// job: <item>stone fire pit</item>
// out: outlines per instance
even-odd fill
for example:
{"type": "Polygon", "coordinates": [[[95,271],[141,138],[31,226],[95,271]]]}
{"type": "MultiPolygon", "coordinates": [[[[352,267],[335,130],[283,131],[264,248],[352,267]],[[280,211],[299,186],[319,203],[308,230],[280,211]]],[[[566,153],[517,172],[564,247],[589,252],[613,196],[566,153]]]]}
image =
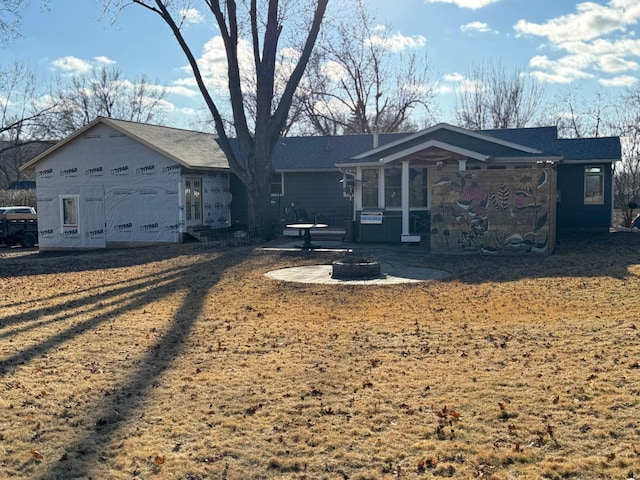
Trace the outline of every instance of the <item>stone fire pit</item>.
{"type": "Polygon", "coordinates": [[[344,259],[333,262],[332,267],[332,278],[348,280],[378,278],[381,274],[381,267],[379,262],[374,259],[365,257],[345,257],[344,259]]]}

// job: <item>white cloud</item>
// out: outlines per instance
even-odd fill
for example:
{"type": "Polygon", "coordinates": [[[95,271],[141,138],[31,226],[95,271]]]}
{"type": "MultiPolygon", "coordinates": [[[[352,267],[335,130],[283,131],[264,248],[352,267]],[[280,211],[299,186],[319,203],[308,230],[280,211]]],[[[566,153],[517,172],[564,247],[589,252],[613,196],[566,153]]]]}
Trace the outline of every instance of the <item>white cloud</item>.
{"type": "Polygon", "coordinates": [[[602,85],[608,87],[630,87],[638,81],[637,77],[625,75],[626,76],[621,76],[608,79],[600,79],[599,82],[602,85]]]}
{"type": "Polygon", "coordinates": [[[67,56],[56,59],[50,63],[54,67],[54,69],[59,70],[67,74],[84,74],[89,72],[93,68],[91,63],[73,56],[67,56]]]}
{"type": "Polygon", "coordinates": [[[610,73],[614,73],[621,72],[638,69],[638,63],[632,60],[626,60],[614,54],[608,54],[600,57],[597,64],[599,69],[606,72],[610,73]]]}
{"type": "Polygon", "coordinates": [[[287,47],[282,49],[280,53],[282,57],[282,58],[286,58],[292,60],[292,61],[297,62],[301,55],[301,51],[299,49],[290,47],[287,47]]]}
{"type": "Polygon", "coordinates": [[[116,63],[116,61],[112,60],[107,57],[103,56],[96,56],[98,57],[94,57],[94,60],[99,63],[105,65],[111,65],[116,63]]]}
{"type": "Polygon", "coordinates": [[[437,94],[442,95],[447,95],[453,93],[453,89],[451,86],[444,84],[438,84],[435,90],[437,94]]]}
{"type": "Polygon", "coordinates": [[[327,77],[329,81],[333,82],[337,82],[341,80],[346,74],[346,70],[342,65],[337,62],[333,61],[326,61],[321,67],[322,74],[327,77]]]}
{"type": "MultiPolygon", "coordinates": [[[[170,86],[166,87],[165,88],[168,94],[192,98],[200,95],[199,91],[192,88],[188,88],[182,85],[178,85],[174,86],[170,86]]],[[[190,86],[195,86],[195,82],[190,86]]]]}
{"type": "MultiPolygon", "coordinates": [[[[529,64],[536,70],[532,73],[538,80],[554,83],[569,83],[575,80],[595,77],[594,72],[602,72],[614,75],[618,78],[627,77],[619,74],[639,70],[640,48],[640,41],[633,38],[636,32],[627,30],[640,20],[640,3],[636,0],[610,0],[605,5],[592,2],[577,3],[575,13],[556,17],[539,24],[520,19],[514,26],[517,36],[536,36],[545,38],[548,42],[548,51],[560,52],[557,59],[550,59],[545,55],[539,55],[532,58],[529,64]]],[[[601,84],[615,85],[613,80],[602,80],[601,84]]]]}
{"type": "Polygon", "coordinates": [[[559,44],[569,41],[584,41],[591,40],[616,31],[625,31],[626,27],[636,23],[640,17],[640,4],[635,0],[611,0],[607,6],[589,2],[580,3],[576,5],[576,13],[558,17],[541,24],[532,23],[525,20],[519,20],[514,27],[518,35],[531,35],[545,37],[555,44],[559,44]]]}
{"type": "Polygon", "coordinates": [[[457,72],[455,72],[448,74],[444,75],[443,80],[443,81],[452,83],[461,82],[465,79],[464,75],[461,74],[457,72]]]}
{"type": "Polygon", "coordinates": [[[558,60],[550,60],[547,56],[539,55],[532,58],[529,63],[533,70],[531,75],[540,81],[551,83],[562,83],[566,84],[581,79],[592,78],[594,75],[587,72],[586,69],[589,64],[589,58],[573,55],[565,56],[558,60]]]}
{"type": "Polygon", "coordinates": [[[185,24],[196,24],[203,23],[205,20],[204,16],[195,8],[191,8],[187,9],[182,9],[179,14],[183,17],[185,24]]]}
{"type": "Polygon", "coordinates": [[[488,25],[489,24],[482,22],[477,21],[468,23],[460,27],[461,31],[466,32],[491,32],[491,30],[488,25]]]}
{"type": "Polygon", "coordinates": [[[448,3],[453,4],[461,8],[468,8],[474,10],[482,8],[487,6],[491,4],[499,2],[501,0],[425,0],[425,3],[448,3]]]}
{"type": "MultiPolygon", "coordinates": [[[[202,55],[197,60],[203,78],[207,85],[217,92],[226,94],[228,91],[227,68],[226,54],[222,37],[215,36],[204,44],[202,55]]],[[[241,75],[249,75],[253,70],[252,50],[250,45],[246,40],[240,39],[238,45],[238,57],[241,75]]],[[[182,69],[189,73],[189,78],[177,82],[178,85],[189,86],[196,86],[195,81],[191,72],[191,68],[188,66],[182,69]]]]}
{"type": "Polygon", "coordinates": [[[409,48],[420,48],[426,46],[426,40],[424,36],[420,35],[410,36],[406,36],[400,33],[396,33],[391,35],[385,35],[386,27],[379,25],[374,29],[382,34],[379,36],[373,36],[368,39],[369,44],[382,47],[392,52],[396,53],[409,48]]]}
{"type": "Polygon", "coordinates": [[[480,80],[474,80],[466,77],[458,72],[452,72],[454,73],[447,74],[443,76],[443,84],[439,85],[438,89],[439,93],[452,93],[453,91],[472,92],[483,90],[485,88],[483,84],[480,80]]]}

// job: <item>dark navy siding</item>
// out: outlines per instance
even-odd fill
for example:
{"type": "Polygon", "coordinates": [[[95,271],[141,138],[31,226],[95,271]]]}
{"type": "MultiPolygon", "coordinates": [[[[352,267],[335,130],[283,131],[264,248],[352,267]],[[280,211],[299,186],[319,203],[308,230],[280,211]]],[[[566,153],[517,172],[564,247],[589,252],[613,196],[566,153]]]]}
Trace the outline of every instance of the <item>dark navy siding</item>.
{"type": "Polygon", "coordinates": [[[271,198],[272,205],[275,211],[279,212],[280,217],[286,222],[294,221],[292,217],[286,218],[284,214],[284,208],[293,204],[296,209],[304,209],[311,221],[312,215],[317,214],[319,222],[335,226],[344,227],[345,219],[352,217],[352,203],[349,198],[344,197],[342,191],[342,174],[338,172],[318,172],[290,173],[286,172],[284,176],[284,196],[271,198]]]}
{"type": "Polygon", "coordinates": [[[234,174],[230,174],[230,191],[232,195],[231,208],[230,207],[232,225],[247,225],[248,221],[248,203],[246,190],[240,179],[234,174]]]}
{"type": "MultiPolygon", "coordinates": [[[[580,231],[607,232],[611,226],[612,204],[612,172],[611,163],[603,163],[605,170],[605,188],[603,205],[584,205],[584,174],[585,164],[559,164],[557,170],[558,174],[557,181],[559,196],[557,215],[557,232],[562,233],[580,231]]],[[[601,164],[592,164],[596,166],[601,164]]]]}

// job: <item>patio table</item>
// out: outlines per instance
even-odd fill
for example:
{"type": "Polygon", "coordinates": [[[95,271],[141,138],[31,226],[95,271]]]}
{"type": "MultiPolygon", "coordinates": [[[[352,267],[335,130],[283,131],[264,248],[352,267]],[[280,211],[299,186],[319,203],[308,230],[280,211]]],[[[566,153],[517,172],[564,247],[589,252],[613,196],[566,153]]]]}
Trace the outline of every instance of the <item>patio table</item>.
{"type": "Polygon", "coordinates": [[[304,232],[303,237],[304,243],[298,247],[305,249],[313,249],[318,247],[311,243],[312,236],[311,235],[311,229],[316,228],[326,228],[329,226],[327,224],[319,223],[295,223],[286,225],[287,228],[297,229],[304,232]]]}

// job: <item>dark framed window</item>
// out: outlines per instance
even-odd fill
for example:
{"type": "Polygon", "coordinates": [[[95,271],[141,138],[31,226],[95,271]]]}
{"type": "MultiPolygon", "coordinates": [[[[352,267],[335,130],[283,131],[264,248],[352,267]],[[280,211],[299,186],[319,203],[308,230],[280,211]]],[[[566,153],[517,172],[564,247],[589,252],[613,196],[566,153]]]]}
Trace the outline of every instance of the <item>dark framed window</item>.
{"type": "Polygon", "coordinates": [[[270,177],[270,192],[271,196],[284,196],[284,173],[278,173],[274,172],[270,177]]]}
{"type": "Polygon", "coordinates": [[[362,207],[365,208],[379,207],[378,202],[379,194],[379,170],[374,168],[372,169],[362,169],[362,207]]]}
{"type": "Polygon", "coordinates": [[[428,172],[427,168],[421,167],[411,167],[409,171],[409,207],[416,209],[428,208],[428,178],[427,174],[428,172]]]}
{"type": "Polygon", "coordinates": [[[393,167],[384,169],[384,182],[385,204],[385,208],[401,208],[402,186],[402,176],[400,167],[393,167]]]}
{"type": "Polygon", "coordinates": [[[589,205],[604,205],[604,189],[605,171],[603,166],[585,166],[584,193],[584,204],[589,205]]]}

